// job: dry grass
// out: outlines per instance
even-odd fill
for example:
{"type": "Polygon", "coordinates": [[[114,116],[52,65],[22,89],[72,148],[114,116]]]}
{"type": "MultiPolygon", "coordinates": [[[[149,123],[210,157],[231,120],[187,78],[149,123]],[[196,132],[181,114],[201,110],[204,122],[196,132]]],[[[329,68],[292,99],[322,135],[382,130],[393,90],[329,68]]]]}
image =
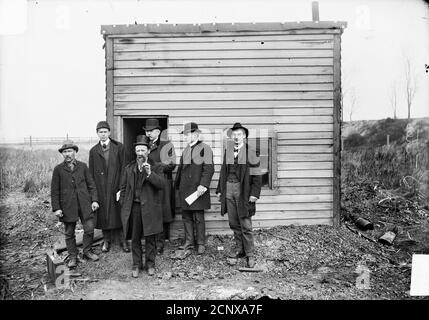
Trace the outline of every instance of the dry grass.
{"type": "Polygon", "coordinates": [[[400,145],[395,145],[370,148],[362,148],[344,152],[342,156],[342,181],[344,186],[354,182],[369,180],[367,181],[377,182],[386,189],[406,188],[411,189],[421,194],[421,196],[428,197],[429,144],[421,142],[413,142],[400,145]]]}
{"type": "MultiPolygon", "coordinates": [[[[0,190],[3,195],[6,192],[19,190],[24,192],[28,195],[34,195],[38,193],[47,194],[50,190],[50,184],[54,167],[63,160],[61,154],[55,150],[26,150],[10,148],[0,148],[0,190]]],[[[87,163],[89,150],[78,150],[77,159],[87,163]]]]}

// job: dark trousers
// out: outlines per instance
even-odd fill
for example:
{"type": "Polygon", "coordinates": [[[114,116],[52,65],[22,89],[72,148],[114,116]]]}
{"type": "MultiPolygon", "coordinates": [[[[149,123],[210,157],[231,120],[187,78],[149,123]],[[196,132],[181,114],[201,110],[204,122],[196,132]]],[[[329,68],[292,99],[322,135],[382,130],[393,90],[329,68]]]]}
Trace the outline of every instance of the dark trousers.
{"type": "Polygon", "coordinates": [[[184,223],[185,239],[185,249],[189,249],[193,247],[195,241],[194,232],[194,228],[196,232],[196,245],[205,245],[205,225],[204,210],[182,210],[182,219],[184,223]]]}
{"type": "MultiPolygon", "coordinates": [[[[77,258],[78,251],[75,236],[75,232],[76,222],[64,222],[65,234],[65,239],[67,250],[71,258],[77,258]]],[[[87,254],[91,247],[93,242],[94,230],[94,219],[90,218],[84,221],[83,220],[81,210],[79,210],[79,217],[82,223],[84,232],[83,239],[83,254],[87,254]]]]}
{"type": "MultiPolygon", "coordinates": [[[[132,208],[130,219],[131,237],[131,246],[133,265],[134,266],[142,267],[142,256],[143,254],[142,249],[141,240],[143,236],[143,224],[141,214],[141,210],[140,203],[134,202],[132,208]]],[[[155,249],[156,235],[145,236],[145,260],[147,269],[155,266],[156,248],[155,249]]]]}
{"type": "Polygon", "coordinates": [[[229,225],[232,230],[234,234],[235,245],[237,250],[244,252],[248,256],[253,256],[254,244],[252,229],[252,224],[251,217],[239,217],[238,211],[239,209],[240,187],[240,183],[235,183],[227,182],[226,201],[228,215],[229,225]]]}
{"type": "Polygon", "coordinates": [[[112,243],[116,239],[120,239],[118,240],[122,243],[126,241],[125,240],[122,228],[118,228],[116,229],[102,229],[104,241],[109,242],[107,243],[112,243]]]}
{"type": "Polygon", "coordinates": [[[168,223],[163,223],[163,231],[160,233],[156,235],[156,248],[159,249],[164,248],[166,239],[169,239],[169,230],[170,224],[168,223]]]}

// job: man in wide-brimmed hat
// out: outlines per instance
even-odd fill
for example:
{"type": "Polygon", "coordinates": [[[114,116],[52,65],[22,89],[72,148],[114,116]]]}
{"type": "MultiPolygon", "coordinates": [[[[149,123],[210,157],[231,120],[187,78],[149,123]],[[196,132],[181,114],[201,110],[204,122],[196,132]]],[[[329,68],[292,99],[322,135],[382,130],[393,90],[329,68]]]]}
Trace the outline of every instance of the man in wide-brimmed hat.
{"type": "Polygon", "coordinates": [[[90,149],[89,156],[89,169],[97,188],[98,198],[100,206],[95,215],[95,228],[102,229],[104,241],[102,248],[102,252],[109,252],[113,238],[119,238],[122,249],[126,252],[130,252],[129,247],[122,234],[122,226],[120,214],[120,205],[116,195],[120,189],[120,179],[125,166],[124,153],[124,148],[122,143],[110,138],[110,127],[107,121],[101,121],[97,123],[96,132],[99,138],[99,142],[90,149]]]}
{"type": "Polygon", "coordinates": [[[255,213],[255,204],[260,195],[262,181],[259,168],[259,158],[256,154],[256,150],[252,149],[246,141],[250,131],[240,123],[236,123],[228,131],[228,135],[232,140],[227,143],[227,147],[224,153],[224,157],[216,192],[221,204],[221,215],[228,214],[229,225],[234,234],[235,245],[230,253],[230,257],[235,258],[246,257],[248,267],[253,268],[255,264],[253,255],[254,247],[251,218],[255,213]]]}
{"type": "Polygon", "coordinates": [[[83,257],[90,260],[94,261],[98,260],[98,256],[91,252],[91,246],[93,241],[94,227],[94,211],[98,209],[98,200],[96,187],[88,168],[86,164],[75,159],[76,154],[79,149],[72,141],[66,141],[58,151],[64,156],[64,162],[58,165],[54,169],[51,184],[51,202],[53,211],[60,221],[64,223],[65,233],[65,240],[69,256],[69,260],[68,264],[69,268],[75,268],[77,264],[77,256],[78,252],[75,237],[75,232],[76,222],[80,219],[84,229],[83,242],[83,257]]]}
{"type": "Polygon", "coordinates": [[[184,223],[185,236],[184,251],[182,257],[188,256],[194,246],[194,225],[196,230],[197,254],[203,254],[205,250],[205,227],[204,210],[209,209],[211,205],[209,188],[214,173],[213,154],[212,149],[206,144],[200,141],[200,131],[196,123],[191,122],[184,125],[183,134],[188,145],[185,148],[182,153],[175,182],[175,188],[179,190],[180,198],[180,206],[182,210],[182,219],[184,223]],[[185,198],[196,192],[198,197],[193,203],[189,204],[185,198]]]}
{"type": "Polygon", "coordinates": [[[166,130],[161,135],[161,127],[157,118],[151,118],[146,120],[144,128],[146,135],[149,139],[149,158],[156,164],[158,164],[162,167],[163,177],[165,181],[165,186],[162,192],[161,200],[163,212],[163,232],[157,235],[156,245],[158,254],[162,254],[164,249],[166,239],[169,239],[169,224],[173,221],[175,205],[173,188],[172,187],[172,173],[175,168],[176,156],[174,146],[168,139],[166,130]]]}
{"type": "Polygon", "coordinates": [[[148,156],[149,150],[149,139],[143,135],[139,135],[134,147],[137,158],[126,166],[121,181],[120,202],[122,207],[121,214],[123,228],[126,239],[131,239],[132,257],[133,262],[132,271],[132,277],[138,277],[139,271],[143,269],[141,239],[145,237],[145,266],[150,276],[155,274],[155,270],[156,242],[156,235],[162,231],[162,219],[161,192],[165,185],[162,176],[162,168],[159,164],[155,164],[148,156]]]}

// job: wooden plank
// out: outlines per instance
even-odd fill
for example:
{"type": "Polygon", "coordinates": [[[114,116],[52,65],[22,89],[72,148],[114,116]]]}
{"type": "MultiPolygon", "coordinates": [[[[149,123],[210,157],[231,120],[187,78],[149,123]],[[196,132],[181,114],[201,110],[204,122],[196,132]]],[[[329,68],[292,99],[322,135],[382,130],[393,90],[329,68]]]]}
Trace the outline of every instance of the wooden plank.
{"type": "Polygon", "coordinates": [[[328,170],[279,170],[277,174],[279,178],[329,178],[333,177],[332,169],[328,170]]]}
{"type": "Polygon", "coordinates": [[[298,66],[289,66],[287,67],[230,67],[208,68],[148,68],[144,69],[140,68],[136,69],[114,69],[114,76],[117,77],[153,76],[186,76],[184,77],[193,76],[228,76],[232,75],[239,76],[251,76],[268,75],[272,76],[277,75],[306,74],[316,75],[317,74],[332,74],[334,69],[330,66],[323,67],[315,66],[300,67],[298,66]]]}
{"type": "Polygon", "coordinates": [[[274,36],[290,36],[297,35],[299,40],[301,36],[312,36],[316,35],[321,36],[332,37],[336,34],[342,33],[342,30],[338,29],[303,29],[301,30],[286,30],[282,31],[278,30],[264,31],[227,31],[223,32],[219,31],[215,32],[209,32],[199,33],[192,32],[170,33],[127,33],[109,34],[109,37],[126,41],[129,39],[158,39],[161,41],[166,38],[172,38],[177,39],[182,38],[186,39],[191,38],[215,39],[217,38],[221,39],[223,38],[228,39],[232,37],[259,36],[257,37],[274,36]]]}
{"type": "MultiPolygon", "coordinates": [[[[167,101],[123,102],[114,102],[114,109],[120,109],[141,110],[139,114],[144,114],[144,110],[149,109],[172,109],[170,110],[178,109],[191,108],[197,110],[204,110],[216,108],[251,108],[280,106],[285,107],[290,106],[297,107],[314,106],[331,107],[333,104],[333,100],[329,99],[309,100],[255,100],[215,101],[167,101]]],[[[332,131],[332,125],[330,129],[332,131]]],[[[281,131],[287,131],[286,129],[281,131]]]]}
{"type": "Polygon", "coordinates": [[[324,33],[320,34],[292,34],[280,33],[276,34],[258,33],[251,33],[249,32],[240,34],[232,33],[223,34],[219,33],[208,36],[202,35],[183,36],[179,35],[165,36],[155,36],[151,35],[147,36],[142,35],[114,38],[114,44],[135,43],[189,43],[202,42],[206,43],[215,42],[247,42],[262,41],[266,42],[273,41],[306,41],[333,40],[333,34],[328,34],[324,33]]]}
{"type": "Polygon", "coordinates": [[[333,60],[334,64],[334,115],[333,138],[333,155],[334,159],[333,174],[334,179],[333,184],[334,188],[333,192],[334,196],[333,221],[335,226],[340,226],[341,198],[341,126],[341,38],[339,35],[334,37],[334,56],[333,60]]]}
{"type": "Polygon", "coordinates": [[[278,146],[278,153],[281,154],[292,154],[299,153],[297,154],[313,153],[320,154],[324,153],[328,153],[332,154],[334,148],[330,145],[306,145],[300,146],[295,145],[289,146],[291,145],[287,145],[285,146],[278,146]]]}
{"type": "Polygon", "coordinates": [[[324,144],[331,145],[333,144],[333,140],[331,139],[300,139],[302,140],[296,139],[292,139],[290,140],[281,140],[279,141],[279,145],[317,145],[324,144]]]}
{"type": "Polygon", "coordinates": [[[309,139],[313,140],[322,139],[331,139],[333,138],[333,134],[332,130],[327,132],[278,132],[279,141],[288,141],[296,139],[296,140],[309,139]]]}
{"type": "MultiPolygon", "coordinates": [[[[114,117],[114,111],[113,113],[114,108],[113,103],[114,105],[114,81],[113,72],[114,74],[113,67],[113,40],[109,37],[105,37],[105,65],[106,87],[106,119],[109,124],[113,125],[114,117]]],[[[112,126],[112,137],[118,136],[118,129],[114,126],[112,126]]]]}
{"type": "Polygon", "coordinates": [[[282,153],[284,154],[279,154],[278,159],[278,161],[287,162],[295,162],[304,161],[302,162],[315,161],[317,162],[322,161],[333,161],[333,154],[331,153],[290,153],[292,154],[286,153],[282,153]]]}
{"type": "Polygon", "coordinates": [[[270,58],[266,59],[210,59],[212,60],[194,59],[160,60],[147,60],[137,61],[131,60],[119,61],[115,61],[115,69],[130,68],[169,68],[173,67],[178,68],[225,67],[258,67],[266,66],[264,67],[283,66],[332,66],[332,58],[279,58],[277,59],[270,58]]]}
{"type": "Polygon", "coordinates": [[[256,99],[261,100],[307,100],[328,99],[332,99],[332,92],[321,92],[312,91],[308,92],[279,92],[275,93],[255,92],[221,92],[199,93],[185,93],[153,94],[150,93],[146,94],[115,94],[114,96],[115,102],[133,102],[156,101],[195,101],[214,100],[219,101],[252,100],[256,99]]]}
{"type": "Polygon", "coordinates": [[[187,77],[172,76],[170,77],[115,77],[115,85],[190,85],[194,84],[198,85],[205,84],[279,84],[285,84],[289,83],[293,84],[308,83],[333,83],[333,75],[278,75],[276,76],[253,76],[244,78],[240,76],[219,76],[215,77],[209,76],[187,77]]]}
{"type": "Polygon", "coordinates": [[[293,50],[314,49],[321,50],[325,49],[330,50],[334,49],[332,40],[325,40],[303,41],[271,41],[237,42],[233,41],[225,42],[198,42],[194,43],[190,42],[186,43],[119,43],[114,45],[114,52],[144,52],[167,51],[206,51],[241,50],[280,50],[289,49],[293,50]]]}
{"type": "MultiPolygon", "coordinates": [[[[290,108],[292,107],[277,108],[271,107],[255,109],[242,106],[239,108],[232,109],[226,108],[208,109],[204,111],[204,116],[216,116],[222,113],[226,117],[241,117],[245,111],[247,116],[253,116],[253,117],[270,115],[271,116],[311,116],[328,115],[332,116],[334,110],[330,107],[308,107],[304,106],[300,108],[290,108]]],[[[114,109],[114,115],[142,115],[144,112],[144,115],[168,115],[171,117],[199,117],[199,115],[195,113],[195,109],[149,109],[141,110],[137,109],[133,110],[125,109],[114,109]]],[[[306,144],[316,140],[317,139],[312,139],[306,140],[304,135],[303,139],[286,139],[279,141],[279,144],[306,144]]],[[[315,144],[324,143],[332,143],[332,139],[318,139],[323,142],[314,142],[315,144]]]]}
{"type": "MultiPolygon", "coordinates": [[[[291,195],[281,194],[273,196],[266,195],[261,197],[257,202],[257,209],[261,204],[284,203],[314,203],[327,202],[331,203],[333,199],[332,194],[301,194],[291,195]]],[[[219,204],[219,201],[215,200],[216,197],[213,193],[212,198],[212,204],[219,204]]]]}
{"type": "Polygon", "coordinates": [[[315,170],[319,169],[328,170],[332,170],[333,168],[333,162],[331,161],[325,161],[323,162],[278,162],[278,171],[287,170],[315,170]]]}
{"type": "Polygon", "coordinates": [[[300,132],[303,131],[311,131],[315,132],[332,131],[333,124],[282,124],[284,125],[279,125],[276,127],[278,131],[300,132]]]}
{"type": "Polygon", "coordinates": [[[298,194],[332,194],[333,192],[333,187],[331,186],[303,186],[293,187],[284,186],[280,188],[281,195],[282,194],[289,194],[293,195],[298,194]]]}
{"type": "MultiPolygon", "coordinates": [[[[256,117],[253,115],[242,115],[240,118],[241,122],[248,124],[271,124],[275,123],[279,124],[302,123],[313,123],[317,124],[326,123],[332,123],[333,121],[331,115],[326,115],[314,116],[310,115],[294,116],[266,116],[268,117],[260,116],[256,117]]],[[[234,116],[230,117],[226,116],[218,117],[213,116],[199,115],[197,119],[198,124],[204,125],[209,124],[219,124],[224,125],[233,122],[237,120],[234,116]]],[[[170,117],[170,125],[183,125],[183,123],[190,121],[189,116],[184,117],[170,117]]]]}
{"type": "MultiPolygon", "coordinates": [[[[289,219],[304,218],[302,219],[311,218],[317,218],[332,217],[332,210],[303,210],[281,211],[270,211],[260,212],[256,208],[256,214],[252,218],[252,222],[257,221],[278,220],[289,219]]],[[[205,222],[219,222],[223,221],[228,222],[228,219],[226,215],[222,217],[218,212],[205,212],[205,222]]],[[[182,217],[180,213],[179,213],[175,221],[180,222],[182,221],[182,217]]],[[[256,206],[258,207],[258,203],[256,206]]]]}
{"type": "Polygon", "coordinates": [[[214,23],[192,24],[142,24],[120,25],[101,25],[101,34],[132,34],[137,33],[142,34],[146,33],[151,34],[165,34],[202,33],[208,34],[210,33],[229,32],[246,32],[283,31],[309,29],[324,29],[325,32],[334,32],[335,29],[339,31],[347,26],[347,22],[320,21],[316,23],[312,21],[302,21],[298,22],[292,22],[276,23],[272,22],[268,23],[214,23]]]}
{"type": "Polygon", "coordinates": [[[271,50],[257,50],[241,51],[237,50],[233,51],[203,51],[205,50],[197,51],[165,51],[143,52],[114,52],[114,60],[161,60],[194,59],[235,59],[242,58],[240,59],[277,58],[319,58],[332,57],[332,50],[323,50],[319,49],[310,50],[276,49],[271,50]]]}
{"type": "MultiPolygon", "coordinates": [[[[256,207],[257,212],[270,211],[270,212],[275,211],[281,211],[288,212],[286,211],[307,210],[332,210],[333,206],[332,201],[330,202],[301,202],[279,203],[265,203],[257,204],[257,209],[256,207]]],[[[220,210],[220,204],[218,203],[216,204],[211,204],[211,208],[204,211],[208,214],[212,212],[219,214],[220,210]]]]}
{"type": "Polygon", "coordinates": [[[176,85],[130,85],[132,86],[117,85],[113,88],[115,93],[159,93],[198,92],[255,92],[253,91],[262,92],[277,92],[300,91],[333,91],[333,87],[332,83],[304,83],[302,84],[233,84],[225,85],[219,84],[209,85],[205,84],[199,85],[184,85],[180,84],[176,85]]]}
{"type": "Polygon", "coordinates": [[[280,178],[279,181],[279,186],[282,187],[298,187],[317,186],[333,186],[333,179],[331,178],[287,178],[289,179],[280,178]]]}

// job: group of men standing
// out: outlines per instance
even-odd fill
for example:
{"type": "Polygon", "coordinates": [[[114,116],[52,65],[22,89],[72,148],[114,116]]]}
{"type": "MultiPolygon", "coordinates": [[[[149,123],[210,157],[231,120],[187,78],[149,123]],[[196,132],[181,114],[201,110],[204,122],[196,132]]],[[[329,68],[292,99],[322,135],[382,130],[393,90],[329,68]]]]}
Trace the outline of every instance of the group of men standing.
{"type": "MultiPolygon", "coordinates": [[[[157,253],[162,255],[169,232],[169,225],[174,219],[175,207],[180,208],[185,232],[185,242],[179,249],[179,257],[186,258],[195,248],[198,255],[205,253],[205,224],[204,211],[211,208],[210,194],[209,190],[214,172],[213,153],[211,147],[201,141],[201,132],[197,124],[193,122],[185,124],[182,133],[187,144],[182,153],[175,180],[173,183],[173,172],[176,166],[176,154],[172,143],[161,137],[161,127],[157,119],[148,119],[144,128],[146,134],[137,136],[134,146],[135,160],[125,164],[124,147],[121,143],[110,138],[110,125],[105,121],[100,121],[95,129],[100,140],[89,152],[89,166],[75,158],[78,148],[73,142],[67,142],[58,150],[64,156],[64,162],[56,166],[53,173],[51,188],[52,208],[55,213],[64,224],[66,244],[69,255],[68,268],[75,268],[77,264],[77,250],[75,238],[76,222],[80,219],[84,228],[83,245],[83,258],[94,261],[100,259],[91,250],[94,228],[102,229],[104,239],[102,251],[109,252],[114,237],[119,237],[122,249],[126,252],[131,251],[127,240],[131,240],[132,265],[132,274],[135,278],[144,267],[150,276],[155,273],[155,258],[157,253]],[[145,264],[143,264],[143,253],[141,241],[144,237],[145,243],[145,264]],[[180,202],[176,204],[176,190],[180,202]]],[[[258,156],[246,141],[250,131],[238,123],[228,130],[228,135],[231,139],[226,146],[216,193],[221,203],[221,215],[228,214],[229,224],[234,233],[234,245],[228,256],[236,258],[246,257],[248,267],[254,266],[251,217],[255,214],[255,203],[260,196],[261,184],[258,156]]]]}

